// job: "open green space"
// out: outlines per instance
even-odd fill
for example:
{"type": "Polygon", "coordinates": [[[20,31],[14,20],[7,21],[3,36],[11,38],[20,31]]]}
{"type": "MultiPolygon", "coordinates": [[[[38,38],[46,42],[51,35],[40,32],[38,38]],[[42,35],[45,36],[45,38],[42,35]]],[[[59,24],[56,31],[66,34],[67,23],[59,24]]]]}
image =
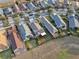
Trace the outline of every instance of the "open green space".
{"type": "Polygon", "coordinates": [[[0,59],[12,59],[11,55],[12,53],[11,49],[8,49],[2,52],[0,52],[0,59]]]}
{"type": "Polygon", "coordinates": [[[62,49],[58,54],[57,59],[68,59],[70,55],[67,51],[66,49],[62,49]]]}

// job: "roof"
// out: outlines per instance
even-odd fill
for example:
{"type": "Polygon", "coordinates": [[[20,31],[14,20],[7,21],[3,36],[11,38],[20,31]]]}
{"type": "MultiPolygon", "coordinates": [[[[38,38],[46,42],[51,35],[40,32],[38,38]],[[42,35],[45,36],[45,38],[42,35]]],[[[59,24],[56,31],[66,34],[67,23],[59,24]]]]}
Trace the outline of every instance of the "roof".
{"type": "Polygon", "coordinates": [[[79,28],[79,23],[77,19],[76,20],[75,16],[71,15],[69,17],[68,15],[69,27],[71,28],[75,28],[75,27],[79,28]]]}
{"type": "Polygon", "coordinates": [[[35,23],[31,22],[33,23],[29,23],[30,26],[34,34],[37,35],[39,34],[40,36],[40,33],[38,28],[35,23]]]}
{"type": "Polygon", "coordinates": [[[26,34],[26,36],[28,36],[32,35],[31,31],[28,25],[23,21],[22,20],[19,24],[19,26],[22,26],[24,30],[24,31],[26,34]]]}
{"type": "Polygon", "coordinates": [[[54,5],[56,1],[57,0],[48,0],[48,3],[51,4],[53,3],[54,5]]]}
{"type": "Polygon", "coordinates": [[[44,17],[41,17],[40,20],[42,24],[46,27],[48,31],[52,34],[58,31],[48,20],[44,17]]]}
{"type": "Polygon", "coordinates": [[[65,22],[62,20],[60,16],[56,15],[51,15],[52,21],[53,19],[57,27],[58,28],[63,28],[61,27],[66,26],[65,22]]]}
{"type": "Polygon", "coordinates": [[[8,43],[7,39],[6,32],[5,30],[1,30],[0,33],[0,51],[2,51],[8,48],[8,43]]]}
{"type": "Polygon", "coordinates": [[[27,6],[23,3],[22,6],[25,8],[23,9],[27,9],[27,6]]]}
{"type": "Polygon", "coordinates": [[[8,7],[9,12],[12,12],[12,8],[8,7]]]}
{"type": "Polygon", "coordinates": [[[42,7],[47,7],[47,2],[43,1],[40,2],[40,3],[42,7]]]}
{"type": "Polygon", "coordinates": [[[12,13],[12,10],[9,6],[8,8],[4,8],[3,11],[6,15],[12,13]]]}
{"type": "Polygon", "coordinates": [[[30,29],[27,24],[23,24],[23,26],[27,34],[26,35],[28,36],[32,34],[30,30],[30,29]]]}
{"type": "Polygon", "coordinates": [[[22,25],[18,26],[18,28],[20,35],[23,41],[24,40],[26,39],[26,33],[22,25]]]}
{"type": "Polygon", "coordinates": [[[8,21],[10,25],[14,24],[14,21],[12,17],[8,17],[8,21]]]}
{"type": "Polygon", "coordinates": [[[42,36],[46,35],[45,31],[44,30],[39,24],[40,23],[35,22],[36,27],[40,30],[39,31],[42,36]]]}
{"type": "Polygon", "coordinates": [[[16,27],[14,26],[12,27],[12,31],[16,44],[16,45],[18,49],[23,48],[23,42],[20,40],[22,40],[17,32],[16,27]]]}
{"type": "Polygon", "coordinates": [[[29,9],[34,10],[35,8],[35,6],[32,2],[30,3],[25,4],[27,5],[29,9]]]}
{"type": "Polygon", "coordinates": [[[13,34],[12,35],[12,30],[10,29],[8,29],[7,34],[8,39],[12,49],[15,50],[17,48],[15,40],[13,34]]]}
{"type": "Polygon", "coordinates": [[[0,28],[3,28],[3,24],[4,25],[2,21],[0,19],[0,28]]]}
{"type": "Polygon", "coordinates": [[[3,11],[5,14],[8,14],[9,12],[7,8],[4,8],[3,11]]]}
{"type": "Polygon", "coordinates": [[[23,3],[19,5],[18,6],[21,11],[28,10],[28,6],[27,8],[26,3],[23,3]]]}
{"type": "Polygon", "coordinates": [[[29,20],[30,22],[34,22],[34,18],[30,16],[29,15],[29,20]]]}
{"type": "Polygon", "coordinates": [[[3,15],[3,9],[0,8],[0,14],[3,15]]]}
{"type": "Polygon", "coordinates": [[[19,9],[18,5],[15,4],[15,8],[14,8],[16,12],[20,12],[20,7],[19,9]]]}
{"type": "Polygon", "coordinates": [[[15,53],[18,49],[18,52],[22,51],[19,49],[24,49],[24,45],[23,42],[22,42],[20,37],[19,34],[18,34],[15,26],[14,26],[9,29],[8,30],[8,38],[11,46],[15,53]]]}

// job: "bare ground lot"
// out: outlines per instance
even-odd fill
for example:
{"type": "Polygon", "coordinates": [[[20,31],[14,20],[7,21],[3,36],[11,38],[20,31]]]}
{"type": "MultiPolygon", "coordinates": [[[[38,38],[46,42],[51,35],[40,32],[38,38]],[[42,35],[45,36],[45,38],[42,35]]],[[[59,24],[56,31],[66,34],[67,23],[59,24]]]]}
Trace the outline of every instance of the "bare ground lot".
{"type": "Polygon", "coordinates": [[[79,59],[79,38],[77,37],[72,36],[68,36],[68,37],[61,38],[52,40],[46,43],[31,50],[17,56],[12,59],[79,59]]]}

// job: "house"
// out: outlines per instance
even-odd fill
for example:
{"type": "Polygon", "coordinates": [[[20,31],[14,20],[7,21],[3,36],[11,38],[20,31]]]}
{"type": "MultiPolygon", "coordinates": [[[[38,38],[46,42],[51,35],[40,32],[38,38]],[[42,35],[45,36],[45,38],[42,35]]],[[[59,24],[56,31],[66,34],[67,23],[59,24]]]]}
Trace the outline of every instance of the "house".
{"type": "Polygon", "coordinates": [[[18,6],[21,11],[28,11],[28,6],[27,8],[26,3],[21,3],[23,4],[19,4],[18,6]]]}
{"type": "Polygon", "coordinates": [[[7,39],[6,30],[0,30],[0,52],[1,52],[9,48],[8,40],[7,39]]]}
{"type": "Polygon", "coordinates": [[[21,12],[21,11],[18,5],[16,4],[15,3],[12,7],[13,11],[14,12],[18,13],[21,12]]]}
{"type": "Polygon", "coordinates": [[[8,17],[9,26],[10,24],[11,26],[15,24],[13,23],[15,23],[13,18],[12,17],[8,17]]]}
{"type": "Polygon", "coordinates": [[[22,5],[22,6],[24,10],[27,10],[28,8],[25,4],[24,2],[22,5]]]}
{"type": "Polygon", "coordinates": [[[0,19],[0,29],[3,28],[4,25],[2,21],[0,19]]]}
{"type": "Polygon", "coordinates": [[[73,29],[78,28],[79,28],[79,23],[77,19],[76,20],[75,15],[70,15],[68,16],[69,28],[73,29]]]}
{"type": "Polygon", "coordinates": [[[12,8],[8,7],[9,8],[4,8],[3,11],[5,15],[13,14],[13,12],[12,8]]]}
{"type": "Polygon", "coordinates": [[[2,8],[0,8],[0,15],[3,15],[4,13],[2,8]]]}
{"type": "Polygon", "coordinates": [[[33,23],[35,24],[39,31],[41,36],[45,36],[46,34],[44,30],[39,24],[38,22],[33,23]]]}
{"type": "Polygon", "coordinates": [[[18,33],[16,29],[16,26],[13,26],[7,30],[7,35],[10,45],[12,49],[15,54],[16,55],[22,54],[21,53],[26,51],[25,45],[24,44],[21,39],[21,38],[18,33]]]}
{"type": "Polygon", "coordinates": [[[31,10],[35,10],[36,9],[35,5],[31,2],[29,3],[27,3],[26,6],[31,10]]]}
{"type": "Polygon", "coordinates": [[[55,14],[51,15],[52,20],[55,22],[57,28],[64,30],[66,30],[67,26],[66,28],[66,24],[59,15],[55,14]]]}
{"type": "Polygon", "coordinates": [[[55,4],[56,2],[56,0],[48,0],[48,4],[55,4]]]}
{"type": "Polygon", "coordinates": [[[57,34],[58,30],[47,20],[44,16],[39,18],[41,19],[39,20],[44,27],[45,25],[45,27],[48,31],[53,37],[57,37],[59,35],[57,34]]]}
{"type": "Polygon", "coordinates": [[[16,13],[17,12],[21,12],[21,11],[17,4],[15,4],[16,13]]]}
{"type": "Polygon", "coordinates": [[[27,18],[29,18],[29,22],[35,22],[35,14],[33,13],[28,15],[30,16],[27,18]]]}
{"type": "Polygon", "coordinates": [[[18,30],[20,34],[22,39],[24,40],[22,41],[26,41],[27,39],[28,38],[33,37],[33,36],[29,27],[24,21],[25,20],[21,20],[25,18],[19,18],[21,19],[18,26],[17,25],[18,29],[18,30]]]}
{"type": "Polygon", "coordinates": [[[48,3],[45,1],[40,1],[41,8],[42,7],[44,8],[48,6],[48,3]]]}
{"type": "Polygon", "coordinates": [[[30,24],[29,22],[30,28],[31,28],[33,32],[36,37],[40,35],[42,36],[46,35],[45,31],[43,29],[39,24],[38,22],[31,22],[30,24]]]}

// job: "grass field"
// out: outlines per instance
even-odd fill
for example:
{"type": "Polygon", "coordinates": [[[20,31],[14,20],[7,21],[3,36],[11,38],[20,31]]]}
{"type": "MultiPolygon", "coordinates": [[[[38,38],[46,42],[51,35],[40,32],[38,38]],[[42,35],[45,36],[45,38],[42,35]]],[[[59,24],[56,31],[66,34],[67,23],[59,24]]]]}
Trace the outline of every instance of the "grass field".
{"type": "Polygon", "coordinates": [[[12,53],[10,49],[9,49],[7,50],[6,50],[2,52],[0,52],[0,59],[12,59],[11,55],[12,53]]]}
{"type": "Polygon", "coordinates": [[[67,51],[67,49],[62,49],[58,54],[57,59],[68,59],[70,55],[67,51]]]}

